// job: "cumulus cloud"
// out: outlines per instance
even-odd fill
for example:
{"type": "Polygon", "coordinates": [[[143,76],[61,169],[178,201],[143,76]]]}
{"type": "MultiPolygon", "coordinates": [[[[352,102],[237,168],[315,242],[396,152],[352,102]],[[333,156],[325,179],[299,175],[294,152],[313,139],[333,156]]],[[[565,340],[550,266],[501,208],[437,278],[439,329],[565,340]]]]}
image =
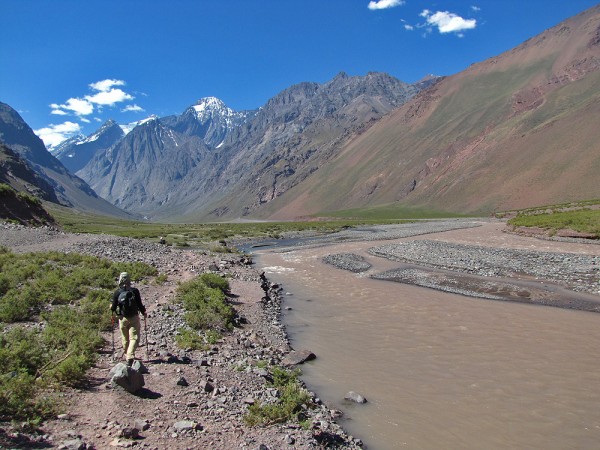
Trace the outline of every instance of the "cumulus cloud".
{"type": "Polygon", "coordinates": [[[390,8],[402,5],[406,2],[403,0],[377,0],[375,1],[370,1],[368,5],[368,9],[373,10],[387,9],[390,8]]]}
{"type": "Polygon", "coordinates": [[[81,126],[73,122],[67,121],[61,124],[51,124],[46,127],[34,131],[42,140],[47,147],[51,147],[57,145],[81,131],[81,126]]]}
{"type": "Polygon", "coordinates": [[[428,24],[437,27],[439,32],[443,34],[446,33],[456,33],[460,35],[462,31],[475,28],[477,23],[475,19],[465,19],[453,13],[446,11],[438,11],[434,13],[429,10],[425,9],[420,15],[425,18],[428,24]]]}
{"type": "Polygon", "coordinates": [[[145,111],[144,109],[136,104],[131,104],[133,105],[128,105],[120,111],[125,112],[141,112],[145,111]]]}
{"type": "Polygon", "coordinates": [[[83,116],[88,115],[92,113],[94,109],[93,105],[88,101],[84,99],[76,98],[69,98],[66,103],[62,104],[51,104],[50,106],[52,109],[51,113],[57,115],[66,115],[70,113],[79,116],[83,116]]]}
{"type": "Polygon", "coordinates": [[[114,106],[115,104],[135,99],[134,97],[116,86],[123,86],[126,84],[124,80],[107,79],[89,84],[89,86],[95,93],[91,95],[87,95],[82,98],[76,97],[71,98],[61,105],[56,103],[49,105],[52,109],[51,114],[58,115],[64,115],[73,114],[80,117],[86,116],[92,114],[96,107],[100,108],[103,106],[114,106]]]}
{"type": "Polygon", "coordinates": [[[109,91],[114,86],[123,86],[126,84],[124,80],[109,79],[104,80],[89,84],[89,87],[94,90],[105,92],[109,91]]]}
{"type": "Polygon", "coordinates": [[[123,102],[127,100],[132,100],[134,97],[120,89],[116,88],[117,89],[111,89],[106,91],[102,91],[90,96],[91,95],[85,96],[85,100],[89,102],[89,103],[106,106],[112,106],[117,103],[123,102]]]}

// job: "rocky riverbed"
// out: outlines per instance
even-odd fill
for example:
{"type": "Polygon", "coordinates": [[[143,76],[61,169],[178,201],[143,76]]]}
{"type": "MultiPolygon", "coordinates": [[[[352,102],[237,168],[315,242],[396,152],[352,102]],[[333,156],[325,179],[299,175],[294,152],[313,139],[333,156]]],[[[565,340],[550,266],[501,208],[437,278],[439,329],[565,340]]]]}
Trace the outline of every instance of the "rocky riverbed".
{"type": "Polygon", "coordinates": [[[281,289],[260,275],[246,256],[209,254],[137,240],[105,235],[70,234],[51,228],[34,229],[0,222],[0,243],[15,252],[54,251],[82,253],[116,261],[141,261],[152,265],[168,278],[164,284],[157,284],[150,280],[136,285],[141,291],[148,313],[137,354],[150,373],[145,374],[145,387],[135,395],[112,387],[108,374],[118,361],[120,347],[118,333],[104,335],[106,343],[95,366],[89,371],[89,384],[81,389],[67,390],[64,394],[65,414],[43,424],[37,432],[27,432],[7,423],[0,425],[0,448],[33,448],[100,449],[137,447],[155,449],[217,448],[280,449],[340,448],[361,449],[361,441],[348,435],[334,420],[342,413],[328,408],[312,393],[313,407],[305,410],[308,427],[277,423],[262,427],[248,427],[243,420],[250,404],[275,402],[279,394],[276,389],[269,387],[270,367],[288,363],[296,353],[290,346],[280,321],[281,289]],[[173,340],[183,323],[183,313],[173,301],[177,284],[205,272],[213,272],[229,278],[231,287],[230,300],[239,317],[239,326],[206,351],[194,351],[178,348],[173,340]],[[116,341],[115,353],[111,344],[116,341]]]}
{"type": "MultiPolygon", "coordinates": [[[[324,257],[322,261],[341,269],[359,273],[363,272],[376,279],[400,282],[464,295],[495,300],[513,301],[595,312],[600,312],[600,286],[598,282],[600,274],[600,257],[596,255],[554,251],[546,251],[466,244],[436,240],[418,239],[404,242],[398,242],[369,248],[368,254],[398,262],[398,268],[381,272],[368,272],[372,265],[361,255],[350,253],[331,254],[324,257]]],[[[412,224],[400,226],[390,235],[405,237],[476,226],[468,221],[434,222],[426,224],[412,224]]],[[[594,240],[557,238],[557,241],[591,245],[596,245],[594,240]]],[[[369,238],[375,239],[378,233],[368,233],[369,238]]],[[[387,235],[379,233],[382,239],[387,235]]]]}

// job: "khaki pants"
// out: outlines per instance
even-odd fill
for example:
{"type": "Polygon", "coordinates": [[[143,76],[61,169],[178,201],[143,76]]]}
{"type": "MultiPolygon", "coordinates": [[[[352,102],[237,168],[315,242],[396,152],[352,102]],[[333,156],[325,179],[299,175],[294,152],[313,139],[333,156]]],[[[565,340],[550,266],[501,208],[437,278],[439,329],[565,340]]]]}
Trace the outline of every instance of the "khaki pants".
{"type": "Polygon", "coordinates": [[[134,359],[135,355],[135,351],[139,344],[140,328],[141,330],[139,315],[137,314],[128,318],[124,317],[119,320],[119,325],[123,346],[124,354],[127,360],[134,359]]]}

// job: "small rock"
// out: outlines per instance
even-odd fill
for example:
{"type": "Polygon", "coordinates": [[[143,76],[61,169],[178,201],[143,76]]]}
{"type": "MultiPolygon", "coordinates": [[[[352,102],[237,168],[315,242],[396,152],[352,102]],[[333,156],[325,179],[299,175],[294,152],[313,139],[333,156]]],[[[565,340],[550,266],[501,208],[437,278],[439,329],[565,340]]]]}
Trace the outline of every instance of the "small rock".
{"type": "Polygon", "coordinates": [[[174,424],[173,427],[176,431],[177,432],[187,431],[194,430],[202,430],[202,426],[198,423],[193,421],[186,420],[182,420],[184,421],[179,421],[174,424]]]}
{"type": "Polygon", "coordinates": [[[180,386],[186,387],[190,385],[189,384],[185,377],[181,376],[177,381],[176,384],[180,386]]]}
{"type": "Polygon", "coordinates": [[[199,382],[199,386],[204,392],[209,393],[213,391],[214,390],[214,386],[209,382],[205,380],[199,382]]]}

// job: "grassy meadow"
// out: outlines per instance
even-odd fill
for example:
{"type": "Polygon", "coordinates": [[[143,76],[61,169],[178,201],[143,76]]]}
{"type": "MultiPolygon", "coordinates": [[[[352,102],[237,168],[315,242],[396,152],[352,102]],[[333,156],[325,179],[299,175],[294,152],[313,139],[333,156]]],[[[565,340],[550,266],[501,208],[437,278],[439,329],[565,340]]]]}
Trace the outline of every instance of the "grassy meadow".
{"type": "Polygon", "coordinates": [[[588,200],[584,201],[539,207],[522,210],[503,213],[503,215],[511,214],[516,214],[516,216],[508,220],[508,224],[517,227],[521,226],[528,227],[538,227],[547,230],[552,234],[562,229],[568,229],[584,233],[594,234],[600,240],[600,200],[588,200]]]}

